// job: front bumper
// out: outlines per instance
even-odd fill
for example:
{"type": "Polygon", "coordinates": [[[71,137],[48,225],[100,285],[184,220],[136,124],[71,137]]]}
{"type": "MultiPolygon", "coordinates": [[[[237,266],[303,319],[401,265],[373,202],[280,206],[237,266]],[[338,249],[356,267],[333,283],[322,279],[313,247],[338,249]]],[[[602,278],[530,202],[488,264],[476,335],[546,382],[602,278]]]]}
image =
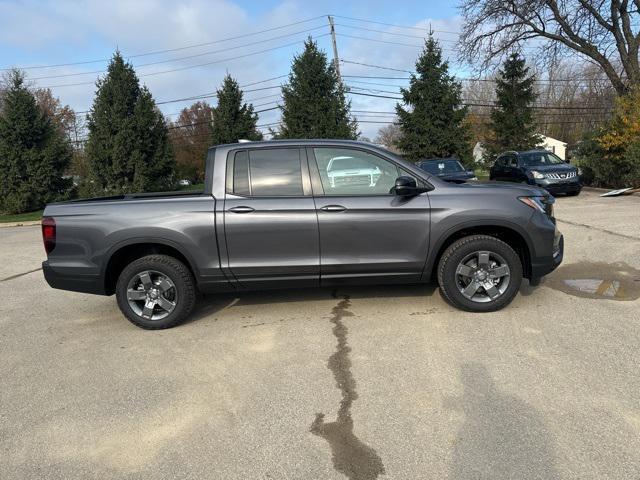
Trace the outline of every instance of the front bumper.
{"type": "Polygon", "coordinates": [[[531,278],[539,278],[552,272],[562,263],[564,251],[564,239],[562,234],[556,228],[554,238],[553,246],[551,255],[542,257],[533,258],[531,264],[531,278]]]}
{"type": "Polygon", "coordinates": [[[559,180],[553,180],[543,179],[541,180],[536,180],[535,182],[536,186],[544,189],[553,195],[557,194],[576,193],[581,191],[582,185],[579,180],[574,179],[565,181],[559,180]]]}
{"type": "Polygon", "coordinates": [[[104,280],[100,275],[88,274],[83,274],[77,273],[76,268],[70,267],[52,267],[47,261],[43,261],[42,268],[45,279],[51,288],[102,295],[106,295],[104,280]]]}

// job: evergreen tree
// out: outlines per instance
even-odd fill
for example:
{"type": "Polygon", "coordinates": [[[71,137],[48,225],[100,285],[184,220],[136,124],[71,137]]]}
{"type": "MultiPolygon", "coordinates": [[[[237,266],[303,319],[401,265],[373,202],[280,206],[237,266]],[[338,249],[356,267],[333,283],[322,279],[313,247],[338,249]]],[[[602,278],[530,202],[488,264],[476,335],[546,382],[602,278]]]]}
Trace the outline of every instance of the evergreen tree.
{"type": "Polygon", "coordinates": [[[71,180],[63,179],[62,176],[72,157],[72,149],[66,138],[43,110],[38,107],[35,97],[24,84],[24,74],[14,69],[7,76],[6,89],[3,93],[3,108],[0,117],[0,191],[0,210],[9,213],[18,213],[40,209],[48,202],[64,199],[69,196],[72,188],[71,180]]]}
{"type": "Polygon", "coordinates": [[[239,139],[256,140],[262,140],[262,134],[257,130],[256,126],[258,118],[254,112],[251,104],[248,105],[242,101],[243,93],[238,84],[228,73],[224,78],[222,87],[217,92],[218,104],[213,110],[213,125],[211,135],[211,141],[212,145],[216,145],[228,143],[236,143],[239,139]]]}
{"type": "Polygon", "coordinates": [[[146,87],[141,87],[131,64],[125,62],[120,53],[116,52],[108,67],[107,76],[98,80],[96,97],[88,118],[89,137],[86,147],[87,156],[91,169],[94,190],[96,194],[142,191],[166,190],[172,186],[175,161],[169,140],[165,120],[156,106],[151,94],[146,87]]]}
{"type": "Polygon", "coordinates": [[[409,88],[401,90],[404,107],[397,103],[396,110],[402,135],[397,144],[404,157],[411,161],[429,158],[457,157],[466,164],[471,163],[470,136],[468,126],[464,121],[467,111],[462,105],[461,86],[448,72],[448,62],[442,60],[442,51],[437,41],[431,35],[426,41],[423,51],[415,64],[416,73],[411,75],[409,88]]]}
{"type": "Polygon", "coordinates": [[[282,106],[282,126],[276,136],[280,138],[320,138],[353,139],[357,138],[357,123],[350,115],[350,102],[346,100],[344,87],[338,78],[333,63],[328,64],[326,53],[319,50],[316,43],[310,37],[305,43],[304,52],[294,58],[288,84],[282,88],[284,102],[282,106]]]}
{"type": "Polygon", "coordinates": [[[541,137],[535,133],[534,113],[532,106],[537,97],[534,90],[535,76],[528,76],[529,68],[525,66],[525,60],[518,53],[513,53],[506,60],[496,82],[496,92],[497,104],[491,113],[491,134],[486,146],[486,154],[491,158],[505,150],[525,150],[534,148],[541,143],[541,137]]]}

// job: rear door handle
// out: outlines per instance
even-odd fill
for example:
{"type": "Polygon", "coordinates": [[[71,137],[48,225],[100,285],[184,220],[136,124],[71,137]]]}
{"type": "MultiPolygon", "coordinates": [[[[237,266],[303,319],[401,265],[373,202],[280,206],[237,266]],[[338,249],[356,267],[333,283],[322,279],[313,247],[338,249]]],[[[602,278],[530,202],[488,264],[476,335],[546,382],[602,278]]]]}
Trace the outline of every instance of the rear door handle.
{"type": "Polygon", "coordinates": [[[327,205],[320,208],[320,209],[327,212],[341,212],[346,210],[346,207],[339,205],[327,205]]]}
{"type": "Polygon", "coordinates": [[[229,212],[238,213],[250,213],[255,211],[255,209],[251,207],[247,206],[235,206],[237,207],[233,207],[228,210],[229,212]]]}

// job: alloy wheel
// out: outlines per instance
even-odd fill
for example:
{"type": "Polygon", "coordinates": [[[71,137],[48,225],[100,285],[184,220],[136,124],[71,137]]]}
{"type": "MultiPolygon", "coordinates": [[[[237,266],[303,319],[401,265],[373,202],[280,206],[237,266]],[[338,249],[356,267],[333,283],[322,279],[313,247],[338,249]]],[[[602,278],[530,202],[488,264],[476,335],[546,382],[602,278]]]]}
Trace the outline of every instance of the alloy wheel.
{"type": "Polygon", "coordinates": [[[177,302],[177,290],[172,280],[166,274],[151,270],[145,270],[134,275],[129,282],[127,286],[127,300],[130,307],[137,315],[149,320],[160,320],[166,317],[176,308],[177,302]]]}
{"type": "Polygon", "coordinates": [[[476,251],[464,257],[459,263],[456,269],[456,286],[465,298],[474,302],[481,303],[491,302],[499,298],[507,290],[510,280],[510,269],[505,259],[500,255],[494,252],[486,251],[476,251]]]}

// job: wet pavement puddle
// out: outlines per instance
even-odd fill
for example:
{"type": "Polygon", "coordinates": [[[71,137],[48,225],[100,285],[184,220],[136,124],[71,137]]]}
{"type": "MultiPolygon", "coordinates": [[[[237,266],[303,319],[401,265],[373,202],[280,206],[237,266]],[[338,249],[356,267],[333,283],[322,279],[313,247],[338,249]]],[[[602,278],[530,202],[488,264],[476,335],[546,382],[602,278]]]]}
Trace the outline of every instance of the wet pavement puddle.
{"type": "MultiPolygon", "coordinates": [[[[331,370],[342,397],[335,422],[324,423],[324,413],[318,413],[310,428],[310,432],[325,439],[331,447],[334,469],[343,474],[350,480],[375,480],[380,475],[386,473],[381,459],[374,450],[361,441],[354,433],[354,427],[351,411],[352,404],[358,397],[356,390],[356,382],[351,371],[350,348],[347,341],[348,329],[343,321],[344,317],[354,316],[349,310],[351,303],[348,295],[343,295],[337,305],[333,307],[330,322],[334,325],[332,332],[337,341],[336,350],[329,358],[327,367],[331,370]]],[[[334,299],[338,297],[334,291],[334,299]]]]}
{"type": "Polygon", "coordinates": [[[622,262],[614,263],[583,262],[574,264],[563,265],[545,279],[544,285],[568,294],[584,298],[625,301],[632,301],[640,298],[640,271],[622,262]]]}

